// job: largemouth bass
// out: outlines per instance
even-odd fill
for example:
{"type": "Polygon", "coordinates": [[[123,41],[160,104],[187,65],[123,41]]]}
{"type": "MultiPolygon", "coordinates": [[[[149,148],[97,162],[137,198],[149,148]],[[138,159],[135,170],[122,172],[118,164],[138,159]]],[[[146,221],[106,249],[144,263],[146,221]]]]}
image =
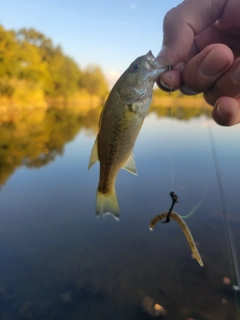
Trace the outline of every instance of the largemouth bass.
{"type": "Polygon", "coordinates": [[[169,69],[166,59],[160,64],[154,57],[150,50],[147,54],[136,59],[122,75],[112,89],[109,95],[101,114],[99,122],[99,131],[92,150],[89,163],[89,170],[95,162],[100,161],[100,177],[96,199],[96,212],[98,216],[101,213],[112,213],[115,218],[119,219],[119,206],[115,188],[115,183],[118,172],[121,168],[129,171],[134,174],[137,174],[134,158],[132,151],[144,119],[148,111],[152,98],[152,91],[155,80],[163,73],[169,69]]]}

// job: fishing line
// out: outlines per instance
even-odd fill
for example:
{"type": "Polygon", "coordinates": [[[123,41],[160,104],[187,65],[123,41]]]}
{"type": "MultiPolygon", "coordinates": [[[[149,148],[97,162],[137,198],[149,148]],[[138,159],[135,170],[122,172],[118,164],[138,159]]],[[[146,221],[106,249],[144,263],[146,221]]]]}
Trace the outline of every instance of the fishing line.
{"type": "Polygon", "coordinates": [[[187,215],[181,215],[179,216],[183,219],[186,219],[192,216],[199,208],[202,204],[205,198],[206,190],[206,184],[205,187],[202,193],[201,199],[199,201],[192,209],[187,215]]]}
{"type": "Polygon", "coordinates": [[[213,135],[209,126],[207,122],[207,124],[208,132],[213,159],[219,192],[220,199],[224,224],[225,233],[230,263],[233,282],[234,284],[234,281],[237,285],[238,286],[233,285],[233,288],[235,292],[235,296],[237,308],[238,319],[240,319],[239,299],[240,279],[239,268],[234,240],[232,234],[231,227],[227,218],[227,213],[228,215],[226,208],[222,182],[220,174],[219,164],[217,158],[217,153],[215,148],[213,135]]]}
{"type": "Polygon", "coordinates": [[[171,170],[170,176],[171,192],[173,192],[174,180],[174,172],[173,153],[174,148],[173,129],[173,94],[172,96],[173,91],[172,78],[171,73],[172,67],[168,59],[167,59],[160,56],[157,58],[163,58],[166,62],[167,60],[168,65],[169,79],[170,87],[167,83],[168,90],[169,88],[170,98],[170,139],[170,146],[171,144],[170,153],[171,153],[170,160],[170,172],[171,170]]]}
{"type": "Polygon", "coordinates": [[[171,69],[171,65],[169,65],[169,69],[170,75],[169,74],[170,84],[170,98],[171,96],[170,105],[170,132],[171,154],[171,189],[173,193],[174,183],[174,156],[173,152],[174,148],[173,142],[174,144],[173,131],[173,88],[172,84],[171,69]]]}
{"type": "MultiPolygon", "coordinates": [[[[175,138],[174,140],[173,120],[173,89],[171,73],[171,66],[169,63],[169,70],[168,70],[170,73],[169,77],[170,85],[170,98],[171,96],[170,105],[170,141],[171,147],[170,154],[171,152],[170,161],[170,168],[171,174],[170,172],[171,178],[170,177],[171,182],[171,191],[170,195],[173,194],[175,195],[173,189],[174,191],[174,146],[175,138]]],[[[188,214],[184,216],[179,215],[182,219],[186,219],[190,217],[196,212],[203,202],[205,197],[206,189],[206,187],[205,187],[200,200],[199,201],[188,214]]],[[[177,197],[175,202],[173,202],[172,206],[169,210],[167,218],[165,222],[169,222],[170,220],[170,215],[172,210],[173,204],[177,203],[177,197]]]]}
{"type": "MultiPolygon", "coordinates": [[[[171,118],[170,125],[170,133],[171,139],[170,137],[171,147],[171,188],[172,192],[169,194],[173,193],[174,187],[174,145],[175,139],[174,139],[173,120],[173,90],[171,73],[169,77],[170,83],[170,95],[171,99],[170,118],[171,118]]],[[[181,215],[179,216],[183,219],[186,219],[192,216],[199,208],[203,202],[205,197],[206,191],[206,184],[201,197],[201,198],[199,201],[192,209],[187,215],[181,215]]],[[[169,71],[171,71],[171,66],[169,66],[169,71]]],[[[168,216],[168,218],[167,221],[169,218],[168,216]]]]}

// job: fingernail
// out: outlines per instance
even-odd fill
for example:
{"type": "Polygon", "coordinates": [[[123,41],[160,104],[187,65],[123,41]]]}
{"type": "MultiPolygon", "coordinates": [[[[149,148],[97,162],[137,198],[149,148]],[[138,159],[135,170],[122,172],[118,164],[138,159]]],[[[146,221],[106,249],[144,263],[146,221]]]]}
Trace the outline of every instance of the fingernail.
{"type": "Polygon", "coordinates": [[[240,63],[234,70],[232,74],[234,81],[239,84],[240,82],[240,63]]]}
{"type": "Polygon", "coordinates": [[[156,59],[161,66],[165,66],[167,70],[168,71],[172,70],[171,69],[171,66],[168,60],[165,58],[161,56],[157,56],[157,57],[156,59]]]}
{"type": "Polygon", "coordinates": [[[172,86],[170,86],[164,82],[163,83],[162,79],[159,79],[159,81],[160,85],[168,90],[173,90],[172,86]]]}
{"type": "Polygon", "coordinates": [[[207,54],[207,55],[204,59],[200,65],[200,70],[204,76],[209,76],[207,77],[215,76],[225,68],[227,64],[227,61],[223,55],[217,51],[213,49],[207,54]]]}
{"type": "Polygon", "coordinates": [[[160,51],[157,56],[158,57],[164,57],[165,55],[165,53],[167,50],[166,46],[162,46],[161,50],[160,51]]]}

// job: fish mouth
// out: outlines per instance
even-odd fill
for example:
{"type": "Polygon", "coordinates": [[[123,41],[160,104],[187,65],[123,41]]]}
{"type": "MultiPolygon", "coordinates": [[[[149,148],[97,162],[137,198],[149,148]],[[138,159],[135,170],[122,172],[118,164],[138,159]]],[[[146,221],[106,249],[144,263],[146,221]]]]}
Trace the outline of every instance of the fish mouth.
{"type": "Polygon", "coordinates": [[[150,79],[155,80],[162,74],[170,69],[170,65],[167,59],[161,57],[161,63],[154,57],[151,51],[149,51],[146,56],[146,60],[144,63],[144,67],[148,70],[150,74],[148,76],[150,79]]]}

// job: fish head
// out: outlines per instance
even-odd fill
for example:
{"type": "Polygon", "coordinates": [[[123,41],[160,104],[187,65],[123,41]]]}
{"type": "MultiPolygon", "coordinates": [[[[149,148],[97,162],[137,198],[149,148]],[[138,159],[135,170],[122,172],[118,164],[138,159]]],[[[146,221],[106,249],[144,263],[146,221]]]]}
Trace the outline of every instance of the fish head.
{"type": "Polygon", "coordinates": [[[125,73],[125,80],[129,85],[134,86],[134,85],[138,87],[145,85],[147,82],[154,83],[155,81],[160,75],[169,70],[169,64],[167,60],[163,58],[161,59],[161,63],[154,57],[151,51],[150,50],[147,54],[136,59],[129,67],[125,73]]]}
{"type": "Polygon", "coordinates": [[[145,98],[151,94],[152,88],[156,79],[165,72],[169,70],[169,64],[167,60],[163,58],[161,60],[161,64],[154,56],[150,50],[147,54],[139,57],[134,61],[124,73],[117,84],[119,86],[121,95],[127,103],[131,103],[135,101],[142,100],[142,96],[145,98]]]}

